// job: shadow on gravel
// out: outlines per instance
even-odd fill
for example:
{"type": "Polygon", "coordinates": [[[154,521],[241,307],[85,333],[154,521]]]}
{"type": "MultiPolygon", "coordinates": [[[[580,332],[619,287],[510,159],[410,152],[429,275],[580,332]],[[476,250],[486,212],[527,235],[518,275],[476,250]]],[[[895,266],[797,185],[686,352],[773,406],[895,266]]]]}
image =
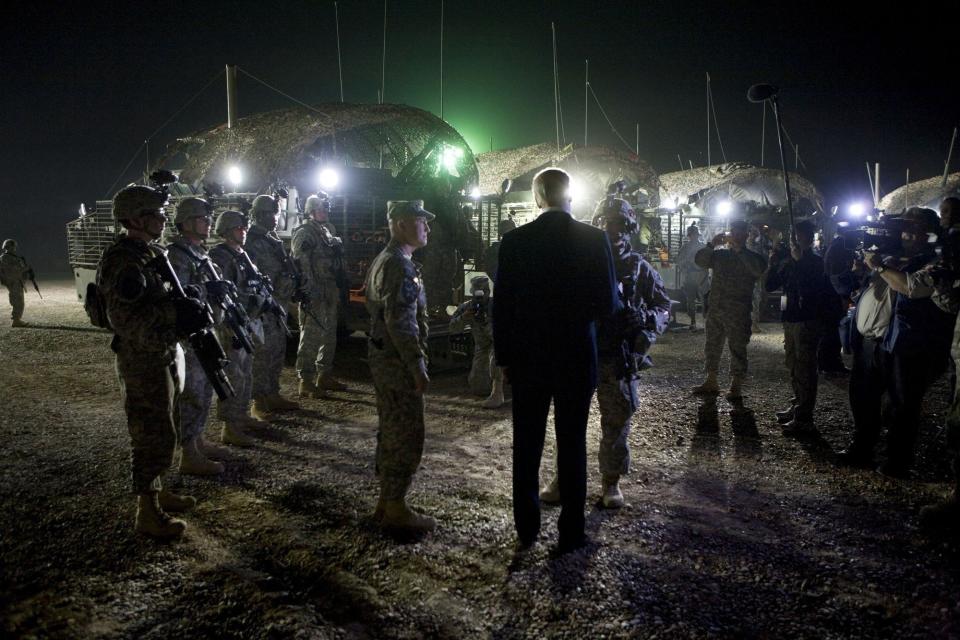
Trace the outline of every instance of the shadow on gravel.
{"type": "Polygon", "coordinates": [[[87,327],[71,325],[53,325],[30,323],[23,327],[14,328],[20,330],[28,330],[32,329],[47,330],[71,331],[78,332],[87,332],[103,334],[105,336],[109,336],[113,334],[109,331],[91,326],[87,327]]]}

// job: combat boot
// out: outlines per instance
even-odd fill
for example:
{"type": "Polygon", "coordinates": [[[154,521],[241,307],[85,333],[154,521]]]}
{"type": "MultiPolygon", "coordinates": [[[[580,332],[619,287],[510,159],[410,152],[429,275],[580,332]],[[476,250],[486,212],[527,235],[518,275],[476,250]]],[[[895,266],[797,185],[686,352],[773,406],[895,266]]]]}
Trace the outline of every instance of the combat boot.
{"type": "Polygon", "coordinates": [[[343,391],[348,389],[347,385],[341,382],[329,374],[319,374],[316,380],[316,387],[325,391],[343,391]]]}
{"type": "Polygon", "coordinates": [[[494,380],[492,390],[489,396],[482,404],[482,408],[493,409],[501,407],[504,403],[503,383],[502,380],[494,380]]]}
{"type": "Polygon", "coordinates": [[[240,422],[244,428],[262,429],[272,426],[270,422],[248,414],[241,417],[240,422]]]}
{"type": "Polygon", "coordinates": [[[717,374],[713,372],[708,372],[707,377],[703,383],[697,386],[693,387],[691,391],[695,395],[715,395],[719,394],[719,386],[717,380],[717,374]]]}
{"type": "Polygon", "coordinates": [[[786,424],[793,420],[795,416],[796,406],[795,404],[791,404],[789,408],[785,410],[776,412],[776,418],[778,423],[782,425],[786,424]]]}
{"type": "Polygon", "coordinates": [[[191,496],[179,495],[172,492],[167,489],[161,489],[158,495],[158,501],[160,506],[164,511],[180,513],[188,511],[194,508],[197,502],[195,498],[191,496]]]}
{"type": "Polygon", "coordinates": [[[301,398],[315,398],[319,399],[327,397],[327,395],[325,391],[317,387],[314,381],[306,379],[301,379],[299,383],[298,393],[301,398]]]}
{"type": "Polygon", "coordinates": [[[788,422],[781,425],[783,435],[788,436],[799,436],[811,434],[816,431],[816,427],[813,421],[809,419],[804,419],[797,416],[788,422]]]}
{"type": "Polygon", "coordinates": [[[539,496],[540,502],[549,505],[555,505],[560,504],[560,493],[558,476],[555,476],[548,485],[548,486],[541,490],[539,496]]]}
{"type": "Polygon", "coordinates": [[[183,520],[173,518],[164,512],[159,503],[158,492],[149,492],[138,495],[138,508],[135,521],[135,531],[154,537],[163,539],[178,538],[185,532],[187,525],[183,520]]]}
{"type": "Polygon", "coordinates": [[[233,459],[228,448],[209,442],[201,435],[196,438],[198,450],[207,458],[219,460],[228,460],[233,459]]]}
{"type": "Polygon", "coordinates": [[[385,501],[383,507],[383,515],[379,523],[383,528],[408,531],[414,533],[427,533],[436,529],[436,521],[432,518],[412,510],[406,504],[404,499],[394,501],[385,501]]]}
{"type": "Polygon", "coordinates": [[[738,376],[734,376],[731,380],[730,388],[724,397],[729,401],[736,401],[742,399],[742,378],[738,376]]]}
{"type": "Polygon", "coordinates": [[[225,470],[221,463],[210,460],[199,450],[197,440],[193,439],[183,445],[179,469],[182,474],[204,476],[220,474],[225,470]]]}
{"type": "Polygon", "coordinates": [[[604,508],[613,509],[618,509],[623,507],[625,503],[622,493],[619,487],[619,475],[604,475],[603,480],[603,489],[602,504],[604,508]]]}
{"type": "Polygon", "coordinates": [[[11,326],[15,328],[18,327],[27,327],[28,325],[27,323],[19,319],[13,319],[11,325],[11,326]]]}
{"type": "Polygon", "coordinates": [[[252,415],[261,420],[268,421],[272,418],[271,411],[272,407],[266,397],[258,397],[253,400],[251,411],[252,415]]]}
{"type": "Polygon", "coordinates": [[[277,392],[267,397],[266,400],[271,410],[278,411],[293,411],[301,409],[299,403],[285,398],[277,392]]]}
{"type": "Polygon", "coordinates": [[[255,442],[245,431],[242,425],[237,423],[224,423],[221,435],[221,439],[224,444],[228,444],[240,447],[249,447],[253,446],[255,442]]]}

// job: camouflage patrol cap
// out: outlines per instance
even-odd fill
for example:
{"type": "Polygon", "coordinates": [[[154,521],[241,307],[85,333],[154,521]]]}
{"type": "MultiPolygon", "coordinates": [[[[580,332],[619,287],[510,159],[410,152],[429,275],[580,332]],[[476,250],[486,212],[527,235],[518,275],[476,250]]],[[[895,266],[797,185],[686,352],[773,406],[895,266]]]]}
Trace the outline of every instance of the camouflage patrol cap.
{"type": "Polygon", "coordinates": [[[118,220],[126,220],[140,217],[144,212],[155,211],[163,207],[167,202],[167,194],[158,189],[144,185],[131,184],[123,188],[113,198],[113,211],[118,220]]]}
{"type": "Polygon", "coordinates": [[[425,218],[428,222],[434,220],[436,216],[423,208],[423,200],[411,200],[409,201],[389,201],[387,204],[388,208],[387,215],[388,220],[393,220],[408,217],[420,217],[425,218]]]}
{"type": "Polygon", "coordinates": [[[6,251],[8,250],[14,252],[17,250],[17,244],[16,240],[12,239],[7,239],[3,241],[2,250],[6,251]]]}
{"type": "Polygon", "coordinates": [[[329,198],[328,194],[320,190],[316,195],[312,195],[307,198],[304,207],[304,213],[310,214],[317,210],[324,208],[325,204],[329,208],[329,198]]]}
{"type": "Polygon", "coordinates": [[[183,199],[178,203],[174,220],[174,224],[180,224],[192,218],[211,216],[213,211],[211,205],[204,199],[197,197],[189,197],[183,199]]]}
{"type": "Polygon", "coordinates": [[[249,226],[248,217],[240,211],[225,211],[218,216],[214,231],[216,235],[223,237],[232,229],[244,227],[245,228],[249,226]]]}
{"type": "Polygon", "coordinates": [[[593,221],[593,226],[601,226],[606,219],[619,219],[623,221],[624,226],[626,233],[633,233],[638,228],[636,214],[633,208],[627,201],[620,198],[607,198],[599,203],[595,211],[593,221]]]}

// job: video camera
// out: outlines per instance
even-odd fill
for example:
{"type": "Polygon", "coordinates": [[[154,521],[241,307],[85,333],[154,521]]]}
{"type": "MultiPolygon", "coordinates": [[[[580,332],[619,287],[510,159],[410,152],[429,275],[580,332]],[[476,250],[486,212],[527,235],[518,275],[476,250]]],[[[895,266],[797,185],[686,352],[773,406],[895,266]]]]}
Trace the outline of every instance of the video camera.
{"type": "Polygon", "coordinates": [[[470,304],[474,315],[474,319],[478,322],[485,322],[487,318],[487,300],[486,293],[483,289],[479,288],[473,291],[473,296],[470,304]]]}

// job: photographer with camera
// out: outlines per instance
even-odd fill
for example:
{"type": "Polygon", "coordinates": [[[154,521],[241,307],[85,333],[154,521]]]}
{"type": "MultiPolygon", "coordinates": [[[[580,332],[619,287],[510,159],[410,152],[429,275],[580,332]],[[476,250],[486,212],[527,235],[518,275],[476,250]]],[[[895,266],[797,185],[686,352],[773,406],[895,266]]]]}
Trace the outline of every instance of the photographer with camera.
{"type": "Polygon", "coordinates": [[[694,222],[687,229],[686,233],[687,241],[683,243],[678,252],[677,262],[681,273],[682,290],[685,309],[690,318],[689,330],[697,331],[696,320],[696,307],[698,299],[702,300],[705,315],[707,311],[707,296],[710,286],[710,280],[709,271],[698,266],[695,261],[696,254],[706,246],[700,239],[700,230],[694,222]]]}
{"type": "Polygon", "coordinates": [[[471,299],[462,303],[453,314],[449,323],[449,333],[463,333],[469,324],[474,345],[473,358],[468,376],[468,385],[471,393],[480,396],[488,396],[481,406],[485,408],[498,408],[504,404],[502,371],[495,364],[493,354],[493,336],[489,313],[490,309],[490,282],[488,276],[474,276],[470,282],[471,299]]]}
{"type": "Polygon", "coordinates": [[[693,388],[692,392],[697,395],[715,395],[719,393],[718,374],[724,343],[728,343],[731,355],[731,384],[726,396],[728,400],[736,401],[742,398],[742,385],[748,369],[747,348],[751,335],[751,319],[754,285],[765,273],[767,262],[765,258],[746,248],[745,244],[748,236],[748,223],[740,219],[730,223],[730,232],[717,234],[695,257],[696,264],[704,269],[713,269],[710,296],[710,310],[706,318],[705,366],[707,376],[703,383],[693,388]]]}
{"type": "Polygon", "coordinates": [[[883,256],[869,248],[863,252],[864,265],[871,270],[858,298],[851,330],[851,346],[854,352],[854,364],[849,387],[850,404],[855,428],[853,441],[837,460],[841,465],[871,469],[874,464],[873,454],[883,425],[887,427],[886,445],[887,459],[877,471],[893,477],[906,477],[911,467],[923,398],[928,388],[946,369],[954,320],[953,315],[938,308],[931,298],[935,289],[915,275],[937,259],[929,239],[940,228],[937,213],[929,209],[911,208],[893,222],[887,222],[887,230],[900,229],[900,248],[894,255],[883,256]],[[887,404],[881,409],[884,397],[887,404]]]}
{"type": "MultiPolygon", "coordinates": [[[[276,231],[280,203],[277,197],[261,193],[254,199],[251,210],[253,224],[250,228],[244,249],[260,273],[270,279],[274,287],[272,294],[279,304],[286,307],[295,292],[295,275],[288,266],[291,262],[285,248],[276,231]]],[[[252,414],[267,421],[274,412],[296,410],[300,408],[299,404],[280,395],[280,379],[285,359],[287,344],[287,332],[279,315],[273,314],[263,320],[264,341],[256,349],[254,355],[252,392],[253,402],[252,414]]]]}
{"type": "Polygon", "coordinates": [[[782,289],[781,306],[781,320],[783,324],[786,367],[789,371],[793,395],[790,407],[775,414],[785,435],[798,435],[815,430],[813,413],[816,402],[818,381],[817,360],[817,348],[826,323],[827,285],[825,279],[823,261],[813,250],[815,227],[810,221],[801,221],[795,225],[795,240],[786,251],[772,249],[764,285],[767,292],[782,289]]]}

